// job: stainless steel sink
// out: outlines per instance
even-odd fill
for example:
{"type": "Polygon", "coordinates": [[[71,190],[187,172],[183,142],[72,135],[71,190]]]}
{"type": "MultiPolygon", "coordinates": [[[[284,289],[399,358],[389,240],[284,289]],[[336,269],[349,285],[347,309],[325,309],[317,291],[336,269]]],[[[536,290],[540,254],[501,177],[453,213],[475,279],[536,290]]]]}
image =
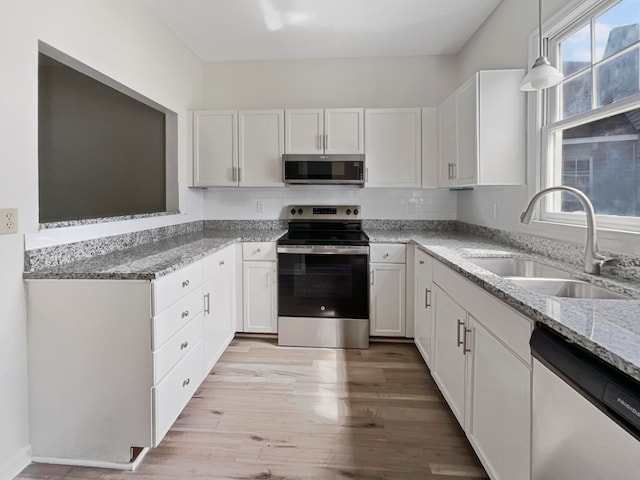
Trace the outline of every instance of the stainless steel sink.
{"type": "Polygon", "coordinates": [[[595,299],[630,299],[627,296],[584,281],[568,279],[548,278],[535,278],[513,277],[508,280],[523,288],[538,294],[560,297],[572,298],[595,299]]]}
{"type": "Polygon", "coordinates": [[[533,260],[519,258],[499,257],[474,257],[472,258],[467,258],[467,260],[497,275],[504,277],[528,277],[535,278],[539,277],[550,278],[571,278],[570,273],[544,264],[533,260]]]}

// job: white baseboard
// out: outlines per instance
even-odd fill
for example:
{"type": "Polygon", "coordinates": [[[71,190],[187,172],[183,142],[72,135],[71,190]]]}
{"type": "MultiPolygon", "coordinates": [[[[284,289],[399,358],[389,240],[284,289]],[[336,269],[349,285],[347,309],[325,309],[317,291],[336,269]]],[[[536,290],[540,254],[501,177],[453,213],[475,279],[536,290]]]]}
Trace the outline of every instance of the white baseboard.
{"type": "Polygon", "coordinates": [[[30,464],[32,456],[31,445],[26,445],[17,451],[7,460],[0,465],[0,480],[11,480],[21,472],[26,466],[30,464]]]}
{"type": "Polygon", "coordinates": [[[139,465],[149,451],[149,447],[145,447],[132,462],[126,463],[120,463],[105,461],[93,460],[73,459],[50,457],[33,457],[33,462],[38,463],[79,466],[111,469],[118,470],[134,471],[139,465]]]}

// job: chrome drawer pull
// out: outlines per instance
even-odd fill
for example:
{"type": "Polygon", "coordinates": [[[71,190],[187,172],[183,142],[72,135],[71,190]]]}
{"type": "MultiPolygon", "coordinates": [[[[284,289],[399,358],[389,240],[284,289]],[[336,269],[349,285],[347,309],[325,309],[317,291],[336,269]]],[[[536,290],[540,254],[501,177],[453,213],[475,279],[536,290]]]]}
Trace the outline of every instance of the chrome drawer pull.
{"type": "Polygon", "coordinates": [[[422,265],[425,263],[424,260],[419,260],[419,264],[422,265]]]}
{"type": "Polygon", "coordinates": [[[182,312],[181,317],[184,318],[189,316],[189,311],[187,310],[182,312]]]}
{"type": "Polygon", "coordinates": [[[188,347],[188,341],[184,341],[180,346],[180,350],[183,350],[188,347]]]}
{"type": "Polygon", "coordinates": [[[383,258],[388,258],[389,256],[388,252],[387,254],[386,252],[383,256],[383,258]]]}
{"type": "Polygon", "coordinates": [[[219,263],[220,266],[223,266],[225,262],[223,261],[225,260],[221,260],[219,263]]]}
{"type": "Polygon", "coordinates": [[[460,328],[462,325],[464,328],[464,322],[458,319],[457,322],[457,346],[459,347],[463,345],[463,340],[461,339],[460,328]]]}
{"type": "Polygon", "coordinates": [[[188,284],[190,283],[189,280],[186,280],[182,282],[182,287],[184,288],[190,285],[188,284]]]}
{"type": "Polygon", "coordinates": [[[470,334],[472,330],[465,327],[464,331],[463,344],[463,354],[470,353],[472,349],[468,348],[467,347],[467,334],[470,334]]]}
{"type": "Polygon", "coordinates": [[[188,379],[183,380],[182,386],[184,387],[188,385],[189,385],[190,381],[190,378],[186,378],[188,379]]]}
{"type": "Polygon", "coordinates": [[[425,308],[427,308],[431,307],[430,299],[431,291],[430,289],[426,288],[425,291],[425,308]]]}
{"type": "Polygon", "coordinates": [[[205,301],[205,313],[208,314],[210,313],[210,293],[208,293],[204,295],[205,301]]]}

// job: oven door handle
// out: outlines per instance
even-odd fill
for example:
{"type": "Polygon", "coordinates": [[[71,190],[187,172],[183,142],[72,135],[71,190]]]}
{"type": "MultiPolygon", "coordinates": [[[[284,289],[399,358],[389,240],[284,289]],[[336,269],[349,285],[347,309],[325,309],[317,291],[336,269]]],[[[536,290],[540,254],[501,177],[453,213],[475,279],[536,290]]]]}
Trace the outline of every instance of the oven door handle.
{"type": "Polygon", "coordinates": [[[313,245],[311,246],[277,246],[277,253],[292,254],[315,254],[338,255],[369,255],[369,246],[345,246],[325,245],[319,246],[313,245]]]}

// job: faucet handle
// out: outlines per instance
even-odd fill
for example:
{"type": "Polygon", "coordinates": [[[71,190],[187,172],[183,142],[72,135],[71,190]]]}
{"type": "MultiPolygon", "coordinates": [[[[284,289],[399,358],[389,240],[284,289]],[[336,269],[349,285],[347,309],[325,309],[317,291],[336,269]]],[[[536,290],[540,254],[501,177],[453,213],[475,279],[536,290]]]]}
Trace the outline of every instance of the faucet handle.
{"type": "Polygon", "coordinates": [[[616,266],[618,265],[620,261],[619,257],[612,256],[610,257],[606,256],[601,259],[600,264],[601,267],[616,266]]]}

